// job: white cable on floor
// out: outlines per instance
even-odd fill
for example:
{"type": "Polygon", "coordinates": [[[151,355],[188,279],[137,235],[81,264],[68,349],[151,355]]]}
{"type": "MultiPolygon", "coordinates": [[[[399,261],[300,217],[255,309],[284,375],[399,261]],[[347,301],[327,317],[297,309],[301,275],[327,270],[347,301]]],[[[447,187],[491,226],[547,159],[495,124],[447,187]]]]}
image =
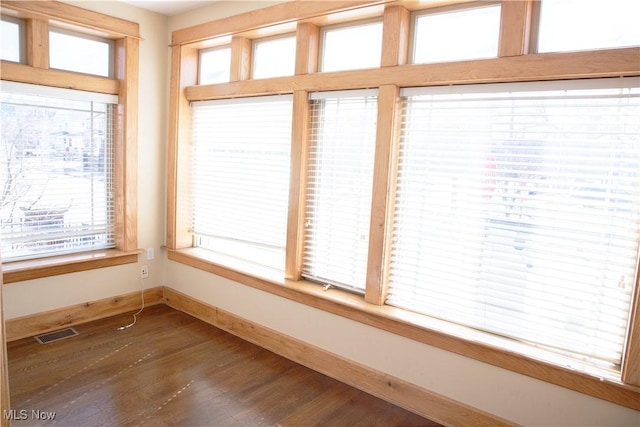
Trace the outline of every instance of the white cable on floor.
{"type": "MultiPolygon", "coordinates": [[[[137,320],[137,316],[142,312],[145,306],[144,297],[144,289],[141,289],[141,301],[142,301],[140,310],[137,313],[133,314],[133,322],[127,325],[123,326],[117,328],[117,330],[124,330],[129,328],[136,324],[137,320]]],[[[142,287],[142,282],[141,285],[142,287]]]]}

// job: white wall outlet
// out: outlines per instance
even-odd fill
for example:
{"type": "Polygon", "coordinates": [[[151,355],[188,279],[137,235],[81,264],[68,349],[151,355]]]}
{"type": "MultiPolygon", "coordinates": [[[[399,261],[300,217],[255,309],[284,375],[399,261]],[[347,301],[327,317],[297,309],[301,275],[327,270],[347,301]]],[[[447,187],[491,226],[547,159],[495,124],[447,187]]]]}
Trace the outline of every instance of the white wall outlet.
{"type": "Polygon", "coordinates": [[[141,278],[144,279],[148,278],[149,274],[148,266],[142,266],[141,269],[141,278]]]}

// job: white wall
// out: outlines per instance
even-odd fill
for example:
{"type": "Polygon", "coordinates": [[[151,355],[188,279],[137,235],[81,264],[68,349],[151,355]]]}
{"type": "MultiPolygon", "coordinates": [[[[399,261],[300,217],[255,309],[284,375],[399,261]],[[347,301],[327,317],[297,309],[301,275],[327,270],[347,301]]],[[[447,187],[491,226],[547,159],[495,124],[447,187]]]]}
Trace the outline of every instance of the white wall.
{"type": "Polygon", "coordinates": [[[167,260],[160,248],[164,241],[164,217],[165,173],[169,75],[169,43],[171,31],[276,3],[238,1],[220,2],[192,12],[169,18],[114,1],[82,1],[71,3],[96,11],[140,23],[142,40],[140,50],[140,83],[138,207],[139,244],[140,248],[155,247],[155,261],[147,261],[143,255],[140,263],[4,285],[5,317],[8,319],[135,291],[140,288],[139,268],[143,263],[150,266],[151,277],[143,282],[144,287],[166,285],[224,310],[378,370],[385,372],[459,401],[525,425],[556,426],[640,426],[640,413],[632,410],[426,345],[273,295],[167,260]]]}

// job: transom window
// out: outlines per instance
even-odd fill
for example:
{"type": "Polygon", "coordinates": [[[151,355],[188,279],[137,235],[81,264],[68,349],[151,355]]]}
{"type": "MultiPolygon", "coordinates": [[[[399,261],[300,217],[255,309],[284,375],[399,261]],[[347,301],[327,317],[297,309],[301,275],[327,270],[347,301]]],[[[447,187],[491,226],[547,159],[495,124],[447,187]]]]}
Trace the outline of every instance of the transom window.
{"type": "Polygon", "coordinates": [[[230,80],[231,58],[231,50],[230,46],[222,46],[200,51],[199,56],[199,84],[211,84],[229,82],[230,80]]]}
{"type": "Polygon", "coordinates": [[[1,29],[0,59],[15,62],[21,62],[23,55],[22,53],[24,48],[23,43],[23,30],[24,22],[18,19],[3,16],[0,21],[1,29]]]}
{"type": "Polygon", "coordinates": [[[382,21],[369,21],[360,23],[323,28],[321,38],[321,71],[337,71],[355,69],[373,68],[380,67],[382,38],[382,21]]]}
{"type": "Polygon", "coordinates": [[[631,46],[640,46],[640,26],[637,21],[640,14],[640,2],[629,0],[612,1],[604,3],[597,0],[543,0],[540,5],[538,28],[538,52],[556,52],[631,46]]]}
{"type": "Polygon", "coordinates": [[[253,73],[252,78],[257,79],[293,75],[295,70],[295,58],[296,42],[295,35],[289,35],[272,38],[253,40],[253,55],[252,59],[253,69],[253,73]]]}
{"type": "Polygon", "coordinates": [[[496,57],[498,52],[498,44],[501,8],[500,4],[491,4],[486,6],[462,9],[447,9],[437,12],[428,11],[415,14],[413,25],[413,46],[412,53],[413,63],[428,63],[496,57]]]}
{"type": "Polygon", "coordinates": [[[112,70],[113,66],[113,42],[110,40],[74,33],[59,29],[52,29],[49,34],[49,66],[53,68],[101,76],[105,77],[109,77],[113,74],[112,70]]]}

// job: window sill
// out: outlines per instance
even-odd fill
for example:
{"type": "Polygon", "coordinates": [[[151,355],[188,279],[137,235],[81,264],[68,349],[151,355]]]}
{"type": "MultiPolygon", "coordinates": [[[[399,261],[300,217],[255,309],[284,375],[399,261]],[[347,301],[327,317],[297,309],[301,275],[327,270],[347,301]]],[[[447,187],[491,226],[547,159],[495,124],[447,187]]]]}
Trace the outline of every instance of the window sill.
{"type": "Polygon", "coordinates": [[[324,291],[322,286],[306,281],[276,280],[258,277],[221,266],[203,250],[195,248],[168,250],[168,259],[197,268],[246,285],[316,308],[436,347],[557,385],[640,411],[640,387],[624,384],[617,379],[615,371],[605,375],[580,370],[578,366],[572,366],[559,357],[552,363],[538,359],[536,355],[544,352],[523,344],[515,344],[511,341],[430,318],[426,316],[389,306],[379,306],[367,303],[360,296],[335,288],[324,291]]]}
{"type": "Polygon", "coordinates": [[[126,252],[115,249],[104,250],[57,256],[31,260],[2,263],[3,280],[5,284],[46,277],[69,273],[89,270],[138,262],[138,255],[143,251],[132,251],[126,252]]]}

